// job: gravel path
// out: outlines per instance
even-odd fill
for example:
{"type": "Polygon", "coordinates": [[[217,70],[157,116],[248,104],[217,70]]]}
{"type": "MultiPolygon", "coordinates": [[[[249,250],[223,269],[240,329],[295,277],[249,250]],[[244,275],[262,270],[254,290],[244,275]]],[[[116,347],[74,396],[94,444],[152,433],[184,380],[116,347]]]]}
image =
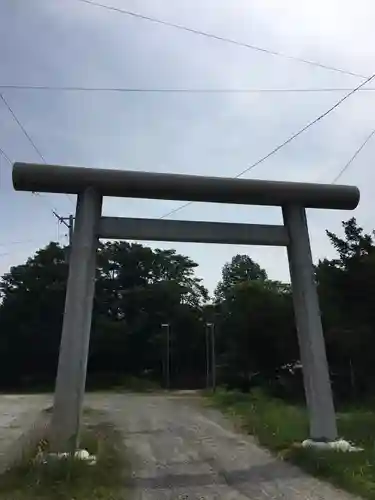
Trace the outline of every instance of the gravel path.
{"type": "Polygon", "coordinates": [[[302,473],[299,469],[276,459],[266,451],[258,447],[250,437],[236,433],[228,421],[217,411],[203,408],[197,401],[188,397],[157,395],[109,395],[96,403],[110,411],[115,423],[123,431],[125,442],[132,465],[133,477],[132,483],[135,487],[134,498],[138,500],[192,499],[265,500],[273,499],[298,500],[353,500],[353,497],[302,473]]]}
{"type": "MultiPolygon", "coordinates": [[[[198,399],[187,395],[132,395],[96,393],[87,395],[84,405],[108,411],[115,424],[123,433],[133,473],[130,482],[133,488],[135,500],[192,500],[197,499],[250,500],[354,500],[354,497],[306,475],[297,468],[276,459],[268,452],[258,447],[251,438],[236,432],[228,420],[218,411],[202,407],[198,399]]],[[[10,444],[14,442],[42,409],[51,404],[52,396],[0,396],[0,462],[10,444]]]]}
{"type": "Polygon", "coordinates": [[[0,473],[6,465],[22,452],[22,444],[20,440],[24,433],[35,427],[35,425],[38,420],[41,410],[51,404],[51,397],[46,395],[0,395],[0,473]]]}
{"type": "Polygon", "coordinates": [[[33,413],[42,409],[49,404],[52,400],[51,396],[45,395],[0,395],[0,431],[9,427],[17,420],[18,420],[27,414],[33,413]]]}

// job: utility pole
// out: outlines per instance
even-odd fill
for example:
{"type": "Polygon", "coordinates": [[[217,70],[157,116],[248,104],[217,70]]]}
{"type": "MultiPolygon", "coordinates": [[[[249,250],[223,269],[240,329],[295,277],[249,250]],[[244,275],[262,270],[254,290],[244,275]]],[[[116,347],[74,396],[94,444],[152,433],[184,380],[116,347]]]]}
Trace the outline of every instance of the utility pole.
{"type": "Polygon", "coordinates": [[[60,216],[57,212],[53,210],[52,212],[54,216],[58,219],[59,222],[63,224],[68,228],[69,232],[68,234],[69,238],[69,244],[71,247],[72,240],[74,221],[74,216],[72,215],[67,216],[69,217],[64,217],[60,216]]]}
{"type": "Polygon", "coordinates": [[[74,216],[72,215],[70,215],[68,219],[69,219],[68,226],[69,224],[69,231],[68,235],[69,239],[69,246],[71,249],[73,237],[74,223],[74,216]]]}
{"type": "Polygon", "coordinates": [[[68,217],[64,217],[60,216],[57,212],[53,210],[52,212],[54,216],[58,219],[59,223],[61,223],[65,225],[68,229],[68,236],[69,240],[68,251],[66,257],[67,262],[69,262],[69,256],[71,252],[73,236],[74,226],[74,219],[75,219],[73,215],[69,215],[68,217]]]}
{"type": "Polygon", "coordinates": [[[169,323],[165,323],[161,325],[164,330],[165,328],[166,334],[166,356],[165,375],[166,379],[165,381],[167,390],[171,389],[170,388],[170,325],[169,323]]]}

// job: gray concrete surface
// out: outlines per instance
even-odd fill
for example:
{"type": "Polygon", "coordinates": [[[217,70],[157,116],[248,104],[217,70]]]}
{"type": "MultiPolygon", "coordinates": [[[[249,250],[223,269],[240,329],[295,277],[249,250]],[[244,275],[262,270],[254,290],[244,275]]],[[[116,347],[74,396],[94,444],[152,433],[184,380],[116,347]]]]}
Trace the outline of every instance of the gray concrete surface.
{"type": "Polygon", "coordinates": [[[42,410],[50,405],[52,400],[50,396],[44,395],[17,395],[13,396],[7,395],[0,395],[0,472],[13,462],[22,456],[23,448],[28,444],[25,440],[33,439],[33,437],[37,437],[42,429],[44,422],[40,417],[42,410]]]}
{"type": "Polygon", "coordinates": [[[125,441],[132,467],[132,478],[131,483],[134,488],[134,499],[139,500],[193,499],[258,500],[282,499],[291,500],[353,500],[353,496],[346,494],[303,473],[297,468],[276,459],[268,452],[258,447],[250,437],[237,433],[229,422],[217,411],[205,408],[197,401],[186,396],[144,395],[112,395],[105,399],[92,399],[91,403],[109,411],[114,421],[123,432],[125,441]]]}
{"type": "MultiPolygon", "coordinates": [[[[188,392],[168,395],[162,394],[144,395],[101,393],[85,395],[85,406],[105,410],[122,433],[131,464],[132,476],[129,480],[134,500],[216,500],[220,499],[227,500],[355,500],[355,498],[305,474],[297,468],[278,460],[267,451],[257,446],[251,437],[238,433],[230,422],[218,411],[204,407],[199,399],[188,392]]],[[[40,411],[52,403],[52,396],[0,396],[0,460],[28,428],[32,426],[40,411]]]]}
{"type": "Polygon", "coordinates": [[[82,405],[85,392],[85,387],[91,328],[94,293],[95,289],[96,253],[98,242],[96,235],[102,208],[102,197],[93,188],[89,187],[77,196],[77,200],[74,229],[69,260],[69,267],[59,356],[54,401],[54,406],[51,424],[51,450],[55,452],[69,452],[73,442],[77,446],[82,412],[82,405]]]}
{"type": "Polygon", "coordinates": [[[12,176],[14,189],[20,191],[78,194],[90,186],[95,189],[103,196],[134,198],[243,204],[248,205],[259,205],[282,206],[286,204],[294,204],[310,208],[321,208],[351,210],[355,209],[359,203],[360,195],[358,187],[328,184],[318,184],[221,177],[153,172],[134,171],[121,169],[108,169],[25,163],[16,162],[13,166],[12,176]]]}
{"type": "Polygon", "coordinates": [[[310,426],[310,433],[309,437],[318,441],[323,440],[334,441],[338,437],[336,420],[324,339],[317,287],[311,250],[308,227],[305,208],[296,206],[284,206],[282,210],[284,223],[288,230],[290,242],[287,248],[292,287],[295,317],[303,376],[310,426]]]}

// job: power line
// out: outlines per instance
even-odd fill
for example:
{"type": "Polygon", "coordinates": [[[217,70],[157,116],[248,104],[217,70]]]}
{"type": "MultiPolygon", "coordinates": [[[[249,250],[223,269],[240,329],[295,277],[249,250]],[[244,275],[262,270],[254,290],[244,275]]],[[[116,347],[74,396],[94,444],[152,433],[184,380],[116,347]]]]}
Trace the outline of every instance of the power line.
{"type": "Polygon", "coordinates": [[[2,253],[1,252],[0,257],[3,257],[11,254],[13,252],[4,252],[6,253],[2,253]]]}
{"type": "MultiPolygon", "coordinates": [[[[39,199],[46,203],[46,204],[51,211],[53,215],[57,218],[60,223],[64,223],[69,229],[69,225],[66,224],[66,218],[59,216],[56,210],[48,204],[46,200],[41,194],[36,192],[32,192],[32,195],[39,197],[39,199]]],[[[0,148],[0,153],[8,162],[11,167],[13,166],[13,162],[10,160],[9,156],[5,153],[3,149],[0,148]]],[[[31,242],[33,240],[30,240],[26,241],[20,241],[8,243],[8,245],[15,245],[23,243],[31,242]]],[[[3,100],[12,114],[23,130],[24,130],[22,126],[14,114],[3,99],[3,100]]],[[[12,252],[8,252],[0,254],[0,257],[5,256],[10,254],[12,252]]],[[[43,159],[45,164],[44,156],[40,155],[43,159]]],[[[2,244],[0,244],[0,246],[5,246],[2,244]]],[[[2,98],[1,93],[0,96],[2,98]]]]}
{"type": "MultiPolygon", "coordinates": [[[[295,133],[282,143],[276,147],[267,154],[259,159],[235,176],[234,178],[238,178],[242,176],[246,173],[253,169],[257,166],[276,153],[299,136],[312,126],[321,120],[329,114],[335,109],[339,106],[347,99],[365,85],[375,78],[375,74],[369,77],[362,83],[343,97],[326,111],[315,119],[307,124],[301,129],[295,133]]],[[[195,202],[190,201],[174,209],[160,217],[160,220],[170,216],[195,202]]]]}
{"type": "MultiPolygon", "coordinates": [[[[55,216],[54,212],[56,211],[52,205],[52,209],[51,206],[47,201],[41,194],[42,193],[35,192],[30,193],[34,196],[37,196],[41,201],[45,203],[47,207],[51,210],[51,211],[55,216]]],[[[11,167],[13,166],[13,162],[12,161],[9,157],[4,151],[4,150],[0,148],[0,153],[8,162],[11,167]]]]}
{"type": "MultiPolygon", "coordinates": [[[[101,92],[130,93],[170,93],[193,94],[223,94],[227,93],[231,94],[252,93],[317,93],[346,92],[352,90],[352,88],[343,87],[309,88],[244,88],[240,89],[232,88],[144,88],[122,87],[96,87],[74,86],[28,85],[6,84],[0,84],[0,89],[7,90],[53,91],[70,92],[101,92]]],[[[375,91],[375,87],[360,89],[364,92],[370,92],[375,91]]]]}
{"type": "Polygon", "coordinates": [[[36,242],[38,240],[33,239],[29,239],[29,240],[16,241],[4,243],[0,243],[0,247],[9,246],[17,245],[21,244],[32,243],[36,242]]]}
{"type": "Polygon", "coordinates": [[[36,152],[43,161],[45,163],[47,162],[46,161],[44,157],[22,124],[14,112],[12,108],[2,94],[0,94],[0,98],[3,102],[22,131],[24,135],[28,140],[31,145],[36,152]]]}
{"type": "MultiPolygon", "coordinates": [[[[51,210],[52,214],[58,219],[60,223],[63,222],[66,226],[65,220],[66,219],[60,216],[59,216],[56,210],[52,205],[52,209],[51,206],[47,201],[41,194],[41,193],[36,192],[32,192],[31,194],[38,197],[41,201],[45,203],[49,210],[51,210]]],[[[12,168],[13,163],[3,150],[0,147],[0,152],[9,163],[12,168]]],[[[15,242],[11,243],[8,243],[8,245],[23,243],[26,243],[24,242],[15,242]]],[[[4,246],[4,245],[0,243],[0,246],[4,246]]],[[[0,254],[3,255],[8,255],[6,254],[0,254]]],[[[27,240],[30,241],[32,240],[27,240]]]]}
{"type": "MultiPolygon", "coordinates": [[[[41,193],[35,192],[30,193],[35,196],[38,196],[39,198],[40,199],[47,204],[49,209],[53,212],[54,212],[54,209],[49,205],[44,197],[42,197],[41,193]]],[[[5,153],[3,149],[0,148],[0,153],[7,161],[12,168],[13,164],[13,163],[9,156],[5,153]]]]}
{"type": "Polygon", "coordinates": [[[160,219],[164,219],[176,213],[190,205],[194,203],[195,202],[189,201],[180,206],[176,208],[171,210],[165,214],[158,218],[160,219]]]}
{"type": "Polygon", "coordinates": [[[332,184],[335,184],[340,177],[344,174],[353,162],[358,155],[370,140],[374,135],[375,133],[375,128],[366,138],[365,140],[355,152],[348,162],[347,162],[337,175],[332,182],[332,184]]]}
{"type": "Polygon", "coordinates": [[[125,15],[144,20],[180,30],[194,34],[206,37],[237,46],[272,55],[314,66],[352,76],[363,78],[367,78],[367,76],[332,66],[279,52],[243,42],[230,38],[218,35],[186,26],[174,23],[157,18],[141,14],[131,11],[107,5],[91,0],[76,0],[89,5],[98,7],[125,15]]]}
{"type": "Polygon", "coordinates": [[[16,251],[10,251],[2,253],[0,253],[0,257],[4,257],[10,255],[16,255],[21,253],[25,250],[21,249],[17,249],[16,251]]]}
{"type": "Polygon", "coordinates": [[[1,147],[0,149],[0,153],[4,158],[4,159],[8,161],[8,162],[12,167],[12,162],[9,157],[1,147]]]}
{"type": "Polygon", "coordinates": [[[304,127],[291,136],[289,138],[266,155],[258,160],[254,163],[241,172],[235,176],[236,178],[240,177],[254,168],[274,154],[284,147],[312,126],[324,118],[343,103],[346,100],[361,88],[375,78],[375,73],[358,86],[347,94],[332,106],[326,111],[310,122],[304,127]]]}
{"type": "Polygon", "coordinates": [[[55,210],[55,209],[53,205],[51,205],[48,203],[46,198],[40,193],[36,192],[32,192],[32,194],[42,201],[48,208],[53,214],[55,210]]]}
{"type": "MultiPolygon", "coordinates": [[[[41,152],[31,137],[28,133],[25,128],[4,96],[0,92],[0,98],[4,104],[11,114],[13,118],[20,128],[24,135],[27,139],[44,164],[47,164],[46,160],[41,152]]],[[[70,202],[74,204],[71,198],[67,193],[66,195],[70,202]]],[[[39,197],[41,193],[38,193],[39,197]]],[[[9,163],[12,165],[12,162],[9,163]]],[[[36,194],[34,191],[33,194],[36,194]]]]}

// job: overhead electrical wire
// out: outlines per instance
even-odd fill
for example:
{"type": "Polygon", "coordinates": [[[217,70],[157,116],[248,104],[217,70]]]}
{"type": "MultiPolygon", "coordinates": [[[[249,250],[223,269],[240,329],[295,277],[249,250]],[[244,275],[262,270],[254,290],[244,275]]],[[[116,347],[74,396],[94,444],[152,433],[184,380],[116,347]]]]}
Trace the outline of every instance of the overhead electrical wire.
{"type": "MultiPolygon", "coordinates": [[[[36,145],[34,141],[29,134],[15,113],[13,109],[5,98],[3,94],[0,93],[0,98],[1,100],[8,110],[28,141],[31,145],[44,164],[48,164],[47,163],[45,158],[39,149],[36,145]]],[[[69,200],[70,202],[74,204],[71,198],[67,193],[66,196],[69,200]]],[[[32,194],[37,194],[41,197],[40,193],[35,193],[35,192],[32,194]]]]}
{"type": "MultiPolygon", "coordinates": [[[[210,38],[227,43],[291,60],[356,77],[365,78],[365,81],[353,89],[338,88],[304,89],[151,89],[129,88],[88,88],[80,87],[60,88],[60,90],[69,90],[133,92],[152,92],[199,93],[222,93],[281,92],[326,92],[349,91],[344,97],[322,114],[291,136],[285,141],[235,176],[236,179],[245,174],[276,153],[312,126],[321,120],[344,102],[349,97],[360,90],[375,77],[375,75],[367,76],[325,64],[286,54],[211,33],[186,26],[174,23],[128,10],[103,4],[92,0],[76,0],[80,2],[125,15],[170,27],[194,34],[210,38]]],[[[362,149],[375,133],[374,130],[336,177],[333,182],[334,184],[348,168],[362,149]]],[[[160,220],[176,213],[195,202],[189,201],[161,216],[160,220]]],[[[59,90],[46,86],[40,86],[35,89],[54,90],[59,90]]],[[[371,88],[363,89],[369,91],[375,90],[371,88]]],[[[12,88],[21,88],[15,86],[12,88]]]]}
{"type": "MultiPolygon", "coordinates": [[[[135,93],[165,93],[198,94],[221,94],[272,93],[319,93],[342,92],[347,92],[353,90],[352,88],[343,87],[309,88],[245,88],[241,89],[231,88],[153,88],[119,87],[96,87],[74,86],[28,85],[5,84],[0,84],[0,89],[5,90],[18,90],[62,92],[94,92],[135,93]]],[[[375,91],[375,87],[360,89],[361,92],[371,92],[375,91]]]]}
{"type": "MultiPolygon", "coordinates": [[[[375,74],[373,74],[358,86],[347,94],[342,98],[338,101],[326,111],[310,122],[279,145],[273,149],[267,154],[256,161],[238,174],[233,177],[238,178],[242,176],[272,156],[291,142],[303,133],[312,126],[321,120],[342,104],[343,102],[355,93],[362,87],[368,83],[375,78],[375,74]]],[[[168,212],[160,217],[160,219],[166,218],[193,204],[194,202],[190,201],[168,212]]]]}
{"type": "Polygon", "coordinates": [[[351,158],[350,159],[339,172],[336,176],[331,183],[334,184],[338,181],[338,179],[342,177],[342,176],[348,169],[362,150],[375,134],[375,128],[366,138],[365,140],[355,152],[351,158]]]}
{"type": "Polygon", "coordinates": [[[24,240],[16,241],[5,243],[0,243],[0,247],[9,246],[17,245],[21,244],[32,243],[36,242],[38,240],[32,239],[27,239],[29,240],[24,240]]]}
{"type": "Polygon", "coordinates": [[[340,68],[294,56],[255,45],[243,42],[237,40],[194,28],[160,19],[155,17],[149,16],[125,9],[104,4],[91,0],[76,0],[82,3],[115,12],[132,17],[173,28],[201,36],[213,39],[230,44],[260,52],[290,60],[300,62],[309,65],[314,66],[352,76],[363,78],[367,78],[367,76],[340,68]]]}
{"type": "MultiPolygon", "coordinates": [[[[41,193],[35,192],[33,192],[32,195],[36,196],[44,203],[45,203],[48,208],[52,213],[58,220],[60,223],[63,222],[63,217],[59,216],[55,208],[48,203],[47,199],[42,196],[41,193]]],[[[14,245],[29,243],[36,241],[34,240],[25,240],[23,241],[18,241],[6,243],[0,243],[0,247],[14,245]]],[[[13,164],[13,163],[10,158],[4,151],[1,147],[0,149],[0,153],[9,164],[12,168],[13,164]]],[[[0,257],[6,256],[11,254],[13,252],[7,252],[3,253],[0,253],[0,257]]],[[[1,162],[0,165],[1,167],[1,162]]]]}
{"type": "Polygon", "coordinates": [[[13,252],[7,252],[3,253],[0,253],[0,257],[3,257],[11,254],[13,252]]]}
{"type": "MultiPolygon", "coordinates": [[[[53,214],[56,216],[56,215],[54,212],[56,211],[54,207],[50,205],[47,201],[41,194],[41,193],[36,192],[32,192],[31,194],[38,197],[42,202],[46,204],[53,214]]],[[[0,154],[4,157],[11,167],[13,166],[13,162],[12,161],[2,148],[0,148],[0,154]]]]}
{"type": "Polygon", "coordinates": [[[5,152],[1,147],[0,149],[0,153],[8,163],[12,166],[12,162],[8,155],[5,152]]]}
{"type": "MultiPolygon", "coordinates": [[[[9,251],[2,253],[0,253],[0,259],[1,257],[5,257],[9,255],[10,255],[14,256],[13,255],[19,254],[23,252],[23,249],[18,249],[14,251],[9,251]]],[[[35,242],[37,241],[35,240],[34,240],[35,242]]]]}
{"type": "MultiPolygon", "coordinates": [[[[2,95],[0,93],[0,97],[3,102],[11,113],[13,117],[23,132],[34,147],[35,151],[36,150],[43,160],[45,162],[43,155],[41,155],[30,137],[14,113],[12,109],[2,95]]],[[[8,156],[2,148],[0,148],[0,153],[9,164],[12,168],[13,164],[13,163],[9,156],[8,156]]],[[[41,194],[36,192],[34,192],[31,194],[38,196],[44,201],[45,201],[41,194]]]]}
{"type": "Polygon", "coordinates": [[[35,143],[26,130],[14,112],[12,108],[7,101],[4,96],[0,93],[0,98],[4,104],[11,114],[13,118],[16,122],[31,145],[41,159],[42,159],[43,163],[47,163],[44,157],[38,148],[35,143]]]}
{"type": "MultiPolygon", "coordinates": [[[[143,20],[155,23],[187,32],[256,51],[333,71],[361,78],[366,78],[366,80],[348,93],[333,106],[290,137],[263,157],[235,176],[237,179],[254,168],[284,147],[335,109],[350,96],[361,89],[374,78],[375,74],[370,77],[336,67],[279,52],[200,30],[120,8],[106,5],[92,0],[76,0],[82,3],[112,11],[143,20]]],[[[345,88],[266,89],[162,89],[107,87],[78,87],[38,85],[5,85],[0,85],[1,89],[25,90],[78,91],[122,92],[177,93],[252,93],[315,92],[330,92],[349,91],[345,88]]],[[[1,99],[42,161],[46,164],[46,160],[4,97],[0,92],[1,99]]],[[[333,182],[339,178],[350,165],[360,151],[375,133],[375,129],[338,175],[333,182]]],[[[160,217],[165,218],[194,203],[188,202],[160,217]]],[[[13,163],[1,148],[0,152],[11,165],[13,163]]],[[[373,91],[375,88],[368,88],[362,90],[373,91]]]]}

